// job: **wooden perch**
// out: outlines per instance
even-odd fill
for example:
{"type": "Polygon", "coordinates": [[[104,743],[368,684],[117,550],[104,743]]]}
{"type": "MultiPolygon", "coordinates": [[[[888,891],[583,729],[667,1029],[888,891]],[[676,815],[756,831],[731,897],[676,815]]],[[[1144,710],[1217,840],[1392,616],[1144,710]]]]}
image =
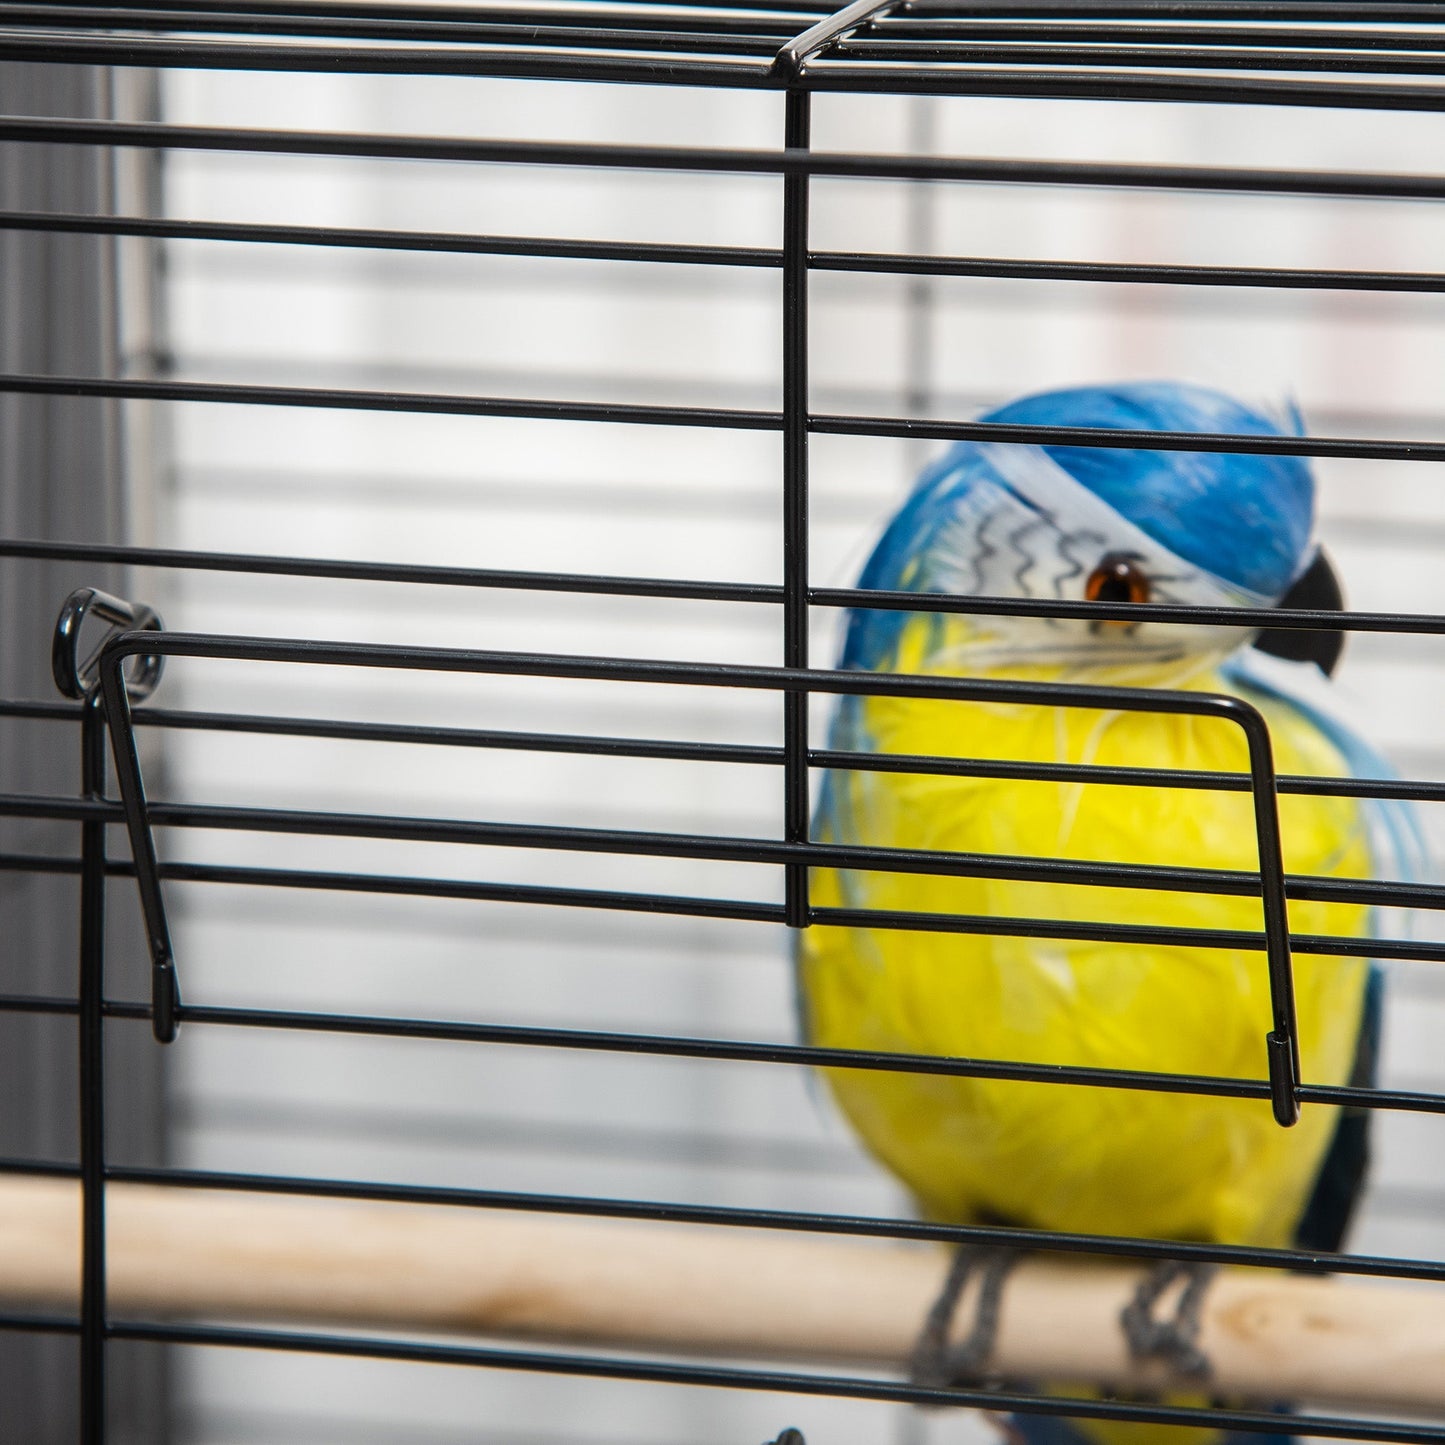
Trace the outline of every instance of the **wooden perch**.
{"type": "MultiPolygon", "coordinates": [[[[108,1297],[114,1313],[273,1323],[282,1320],[396,1331],[449,1331],[575,1344],[903,1368],[947,1264],[944,1252],[933,1247],[726,1228],[591,1221],[460,1208],[379,1204],[118,1184],[108,1188],[108,1297]]],[[[1270,1271],[1233,1270],[1220,1273],[1205,1296],[1200,1344],[1213,1366],[1212,1390],[1222,1394],[1445,1413],[1445,1291],[1438,1286],[1293,1276],[1270,1271]]],[[[993,1368],[1006,1378],[1079,1381],[1125,1388],[1159,1387],[1168,1376],[1131,1364],[1117,1320],[1140,1270],[1040,1255],[1023,1261],[1006,1282],[993,1368]]],[[[0,1306],[75,1309],[78,1296],[79,1190],[72,1180],[0,1176],[0,1306]]],[[[960,1333],[971,1316],[971,1297],[964,1298],[960,1333]]]]}

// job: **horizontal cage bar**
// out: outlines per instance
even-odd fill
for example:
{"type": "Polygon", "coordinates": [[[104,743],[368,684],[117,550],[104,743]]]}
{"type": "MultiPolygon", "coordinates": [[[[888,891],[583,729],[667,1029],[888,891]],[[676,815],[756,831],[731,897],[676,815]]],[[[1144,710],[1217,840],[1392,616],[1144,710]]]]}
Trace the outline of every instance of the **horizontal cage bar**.
{"type": "MultiPolygon", "coordinates": [[[[1058,858],[784,841],[769,838],[637,831],[285,809],[151,802],[145,808],[150,826],[470,845],[768,865],[791,863],[866,872],[910,873],[1229,896],[1260,897],[1260,875],[1250,871],[1068,860],[1058,858]]],[[[1445,908],[1445,885],[1285,875],[1286,897],[1302,900],[1399,908],[1445,908]]],[[[122,823],[126,816],[120,802],[47,796],[0,794],[0,816],[122,823]]],[[[1040,926],[1058,923],[1041,917],[1040,926]]]]}
{"type": "Polygon", "coordinates": [[[83,120],[0,115],[0,141],[384,159],[764,175],[806,175],[822,179],[876,179],[954,181],[1004,185],[1169,190],[1369,199],[1427,200],[1445,198],[1445,176],[1379,172],[1341,172],[1154,164],[1016,160],[822,152],[796,147],[773,151],[516,140],[511,141],[83,120]]]}

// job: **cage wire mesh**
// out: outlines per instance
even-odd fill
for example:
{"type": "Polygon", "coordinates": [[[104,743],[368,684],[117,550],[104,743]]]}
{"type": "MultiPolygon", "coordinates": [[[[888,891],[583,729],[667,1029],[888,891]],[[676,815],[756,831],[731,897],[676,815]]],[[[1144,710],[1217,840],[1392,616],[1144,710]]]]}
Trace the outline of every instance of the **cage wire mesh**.
{"type": "MultiPolygon", "coordinates": [[[[1232,3],[1071,5],[585,5],[514,8],[166,1],[146,7],[0,3],[0,58],[41,97],[0,121],[3,154],[86,155],[113,169],[110,201],[6,200],[3,234],[112,261],[120,358],[109,376],[39,362],[0,378],[17,433],[91,427],[120,398],[129,527],[120,549],[36,520],[0,544],[10,596],[91,581],[156,608],[169,631],[201,639],[134,713],[183,1000],[179,1038],[160,1052],[168,1102],[165,1171],[115,1133],[116,1076],[84,1150],[9,1158],[0,1182],[87,1173],[93,1266],[101,1186],[170,1179],[459,1202],[568,1207],[831,1229],[845,1216],[904,1233],[911,1207],[812,1088],[796,1040],[786,922],[797,901],[808,748],[826,747],[827,696],[785,716],[782,687],[698,686],[721,669],[829,668],[858,565],[920,466],[982,411],[1028,391],[1129,377],[1183,378],[1305,413],[1320,487],[1320,530],[1356,612],[1385,615],[1350,637],[1339,680],[1420,799],[1440,797],[1441,458],[1444,29],[1433,6],[1232,3]],[[46,104],[47,84],[101,75],[99,113],[46,104]],[[458,671],[428,648],[520,658],[510,670],[458,671]],[[387,667],[334,665],[361,655],[299,648],[317,639],[386,649],[387,667]],[[550,675],[543,654],[608,659],[592,676],[550,675]],[[231,656],[208,638],[278,639],[231,656]],[[684,679],[631,666],[639,658],[695,669],[684,679]]],[[[102,1368],[114,1401],[137,1339],[173,1341],[169,1439],[214,1445],[290,1441],[740,1442],[798,1424],[810,1441],[993,1439],[973,1410],[916,1411],[896,1374],[644,1352],[443,1341],[433,1333],[176,1322],[103,1301],[93,1267],[83,1309],[3,1308],[4,1331],[81,1335],[56,1394],[82,1398],[82,1439],[103,1439],[102,1368]]],[[[1441,931],[1423,909],[1411,943],[1393,944],[1372,1184],[1350,1245],[1361,1270],[1441,1286],[1441,931]]],[[[109,828],[109,914],[138,916],[115,775],[100,807],[81,808],[79,710],[23,686],[0,714],[14,747],[72,759],[72,789],[8,781],[11,829],[62,819],[46,856],[7,831],[6,882],[80,870],[82,826],[109,828]]],[[[106,949],[105,1044],[143,1032],[150,1009],[141,943],[106,949]]],[[[1407,1411],[1328,1408],[1299,1422],[1300,1433],[1379,1439],[1445,1438],[1407,1411]]],[[[99,997],[21,987],[19,966],[0,986],[12,1014],[98,1017],[99,997]]],[[[50,633],[5,627],[6,652],[45,657],[50,633]]],[[[82,901],[44,925],[73,941],[82,901]]],[[[1442,821],[1426,802],[1421,817],[1438,853],[1442,821]]]]}

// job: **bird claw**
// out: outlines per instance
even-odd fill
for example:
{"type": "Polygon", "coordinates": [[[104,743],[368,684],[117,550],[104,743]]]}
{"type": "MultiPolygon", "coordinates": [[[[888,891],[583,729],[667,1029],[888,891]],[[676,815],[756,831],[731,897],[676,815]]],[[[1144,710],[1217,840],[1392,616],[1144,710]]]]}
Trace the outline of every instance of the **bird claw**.
{"type": "Polygon", "coordinates": [[[1003,1283],[1023,1252],[1008,1248],[977,1247],[965,1244],[958,1246],[942,1289],[930,1310],[910,1362],[910,1380],[916,1385],[935,1388],[978,1382],[984,1378],[997,1336],[1003,1283]],[[966,1338],[950,1346],[949,1334],[961,1296],[976,1269],[982,1275],[972,1326],[966,1338]]]}
{"type": "Polygon", "coordinates": [[[1131,1355],[1136,1360],[1163,1360],[1170,1364],[1177,1374],[1196,1380],[1206,1380],[1212,1372],[1211,1362],[1196,1344],[1201,1326],[1200,1316],[1205,1292],[1217,1269],[1215,1265],[1164,1260],[1152,1267],[1139,1284],[1132,1299],[1121,1312],[1120,1321],[1131,1355]],[[1182,1278],[1185,1282],[1172,1319],[1155,1320],[1153,1313],[1154,1306],[1175,1281],[1182,1278]]]}

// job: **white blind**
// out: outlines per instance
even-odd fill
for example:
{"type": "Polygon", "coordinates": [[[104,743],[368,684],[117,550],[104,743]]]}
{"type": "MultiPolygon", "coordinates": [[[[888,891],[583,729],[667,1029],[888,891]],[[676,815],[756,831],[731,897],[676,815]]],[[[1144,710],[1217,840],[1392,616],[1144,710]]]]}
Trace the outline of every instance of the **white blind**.
{"type": "MultiPolygon", "coordinates": [[[[204,1167],[836,1211],[900,1212],[906,1205],[796,1068],[194,1028],[179,1040],[180,1162],[204,1167]]],[[[539,570],[777,583],[781,575],[780,442],[774,433],[192,404],[174,409],[174,463],[161,540],[182,547],[539,570]]],[[[780,384],[778,271],[173,241],[166,249],[171,346],[182,378],[776,409],[780,384]]],[[[1189,379],[1272,404],[1295,398],[1315,431],[1347,435],[1439,436],[1445,301],[1435,296],[816,274],[812,280],[813,409],[964,416],[1029,390],[1135,376],[1189,379]]],[[[176,947],[188,1000],[782,1040],[794,1035],[787,938],[765,925],[500,904],[174,885],[176,947]]],[[[211,1445],[388,1441],[753,1445],[793,1422],[817,1445],[846,1440],[987,1438],[973,1415],[904,1418],[884,1406],[236,1352],[183,1354],[186,1439],[211,1445]]],[[[822,180],[814,183],[813,247],[1052,259],[1429,270],[1442,252],[1440,211],[1414,204],[822,180]]],[[[780,837],[780,769],[184,732],[172,738],[170,791],[218,803],[780,837]]],[[[774,179],[176,152],[167,159],[164,206],[172,217],[774,247],[781,241],[781,181],[774,179]]],[[[236,633],[774,664],[783,660],[774,608],[187,573],[163,580],[168,626],[236,633]]],[[[1433,170],[1445,148],[1445,116],[1073,103],[818,97],[817,148],[1335,168],[1433,170]]],[[[166,118],[190,124],[773,147],[782,141],[780,96],[548,83],[204,73],[167,77],[166,118]]],[[[166,685],[172,703],[259,713],[777,745],[782,736],[776,698],[687,689],[176,662],[166,685]]],[[[780,877],[758,866],[176,830],[163,841],[169,858],[779,899],[780,877]]],[[[1437,464],[1319,464],[1324,532],[1355,607],[1445,611],[1445,481],[1437,464]]],[[[935,446],[818,436],[813,439],[813,582],[851,585],[876,528],[935,446]]],[[[1445,679],[1437,643],[1355,637],[1341,679],[1369,701],[1373,732],[1410,776],[1445,777],[1435,726],[1445,679]]],[[[1441,1129],[1432,1118],[1382,1117],[1380,1159],[1359,1249],[1440,1256],[1441,1129]]],[[[1424,965],[1394,970],[1385,1083],[1445,1088],[1433,1041],[1445,1026],[1445,990],[1424,965]]],[[[816,623],[814,661],[832,661],[837,619],[816,623]]]]}

